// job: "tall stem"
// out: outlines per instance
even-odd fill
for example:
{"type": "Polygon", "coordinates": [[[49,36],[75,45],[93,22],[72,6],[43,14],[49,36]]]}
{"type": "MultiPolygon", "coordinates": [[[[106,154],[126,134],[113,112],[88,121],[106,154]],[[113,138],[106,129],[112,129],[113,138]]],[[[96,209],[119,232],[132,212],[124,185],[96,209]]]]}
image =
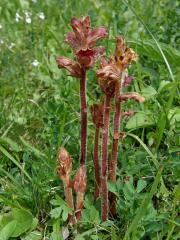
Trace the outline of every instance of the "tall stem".
{"type": "Polygon", "coordinates": [[[102,138],[102,155],[101,178],[101,189],[102,193],[101,210],[102,220],[105,221],[107,220],[108,216],[108,196],[107,183],[108,165],[108,142],[109,124],[110,106],[110,96],[106,95],[105,105],[104,110],[104,115],[103,119],[104,119],[103,125],[102,138]]]}
{"type": "MultiPolygon", "coordinates": [[[[110,167],[110,179],[112,182],[116,182],[116,178],[117,160],[118,152],[119,134],[120,123],[121,113],[121,101],[119,100],[122,88],[122,84],[124,76],[124,73],[122,73],[121,76],[121,81],[117,82],[115,90],[115,111],[113,125],[114,123],[113,137],[112,150],[111,154],[110,167]]],[[[109,195],[110,205],[110,212],[113,217],[117,216],[116,215],[116,196],[114,193],[110,193],[109,195]]]]}
{"type": "Polygon", "coordinates": [[[87,132],[87,110],[86,93],[86,71],[85,67],[82,71],[82,76],[80,80],[80,99],[81,117],[81,142],[80,159],[80,165],[85,165],[86,161],[86,150],[87,132]]]}
{"type": "Polygon", "coordinates": [[[95,181],[95,186],[94,197],[94,201],[96,201],[96,200],[99,196],[100,179],[99,164],[98,157],[99,141],[99,128],[100,130],[99,126],[96,126],[94,140],[94,150],[93,157],[94,165],[95,181]]]}

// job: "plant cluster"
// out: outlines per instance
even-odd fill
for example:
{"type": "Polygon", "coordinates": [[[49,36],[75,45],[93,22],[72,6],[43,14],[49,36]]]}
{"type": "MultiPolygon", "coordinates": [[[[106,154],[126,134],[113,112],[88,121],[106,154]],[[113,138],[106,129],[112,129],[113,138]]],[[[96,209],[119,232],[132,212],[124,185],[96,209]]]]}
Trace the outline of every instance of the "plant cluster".
{"type": "Polygon", "coordinates": [[[91,106],[92,119],[95,126],[94,143],[94,155],[93,155],[95,182],[94,201],[99,197],[99,192],[101,192],[101,213],[102,221],[107,221],[109,209],[112,216],[116,216],[116,196],[111,191],[108,195],[107,179],[109,178],[111,182],[116,182],[116,174],[119,139],[126,135],[120,131],[120,122],[121,118],[126,116],[131,117],[134,113],[133,109],[128,109],[122,113],[121,108],[121,103],[125,102],[129,99],[133,99],[138,102],[144,102],[144,98],[135,92],[124,92],[124,87],[129,86],[134,78],[128,75],[128,68],[132,62],[137,59],[136,53],[126,45],[122,36],[116,37],[116,47],[113,55],[108,59],[104,56],[105,48],[102,46],[95,46],[96,42],[108,35],[108,30],[104,27],[91,28],[89,16],[84,16],[79,19],[72,18],[70,25],[74,31],[66,34],[66,41],[72,47],[74,55],[74,59],[70,59],[66,57],[61,56],[56,59],[59,68],[64,68],[68,70],[72,76],[80,79],[80,99],[81,121],[81,137],[80,160],[80,167],[77,171],[74,181],[69,180],[72,167],[71,157],[63,146],[61,147],[58,156],[58,162],[57,167],[59,177],[63,180],[65,196],[68,206],[74,210],[74,205],[73,200],[72,189],[73,187],[77,195],[77,201],[74,215],[70,216],[71,223],[81,219],[82,213],[84,195],[87,183],[86,168],[86,153],[87,131],[87,112],[86,87],[87,78],[86,77],[87,70],[93,67],[96,60],[100,58],[100,66],[95,73],[100,87],[104,94],[104,100],[91,106]],[[112,103],[114,100],[115,109],[114,114],[112,147],[110,160],[108,163],[109,121],[112,103]],[[101,169],[99,161],[99,146],[100,130],[102,130],[101,163],[101,169]],[[108,198],[110,203],[108,204],[108,198]]]}

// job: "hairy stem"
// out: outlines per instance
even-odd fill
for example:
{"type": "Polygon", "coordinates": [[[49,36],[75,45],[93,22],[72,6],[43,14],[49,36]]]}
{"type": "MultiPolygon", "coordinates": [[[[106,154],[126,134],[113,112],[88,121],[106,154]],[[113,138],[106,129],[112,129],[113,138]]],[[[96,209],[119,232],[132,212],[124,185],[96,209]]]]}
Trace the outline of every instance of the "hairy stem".
{"type": "MultiPolygon", "coordinates": [[[[121,103],[119,99],[120,93],[120,82],[117,82],[115,92],[115,109],[114,118],[113,125],[114,123],[113,137],[112,150],[110,164],[110,179],[112,182],[116,182],[116,175],[117,161],[118,149],[119,135],[120,117],[121,110],[120,109],[120,105],[121,103]]],[[[110,212],[115,218],[116,212],[116,196],[114,193],[110,193],[109,195],[110,205],[110,212]]]]}
{"type": "Polygon", "coordinates": [[[94,148],[93,159],[94,165],[95,181],[95,186],[94,197],[94,201],[96,201],[96,200],[99,196],[100,179],[99,164],[98,158],[99,140],[99,132],[100,128],[97,126],[96,125],[94,140],[94,148]]]}
{"type": "Polygon", "coordinates": [[[110,96],[106,95],[106,97],[104,109],[104,115],[103,119],[104,119],[103,125],[102,138],[102,154],[101,179],[101,192],[102,196],[101,207],[101,212],[102,220],[105,221],[107,220],[108,216],[108,196],[107,183],[108,165],[108,142],[109,124],[110,106],[110,96]]]}
{"type": "Polygon", "coordinates": [[[86,150],[87,132],[87,110],[86,93],[86,69],[83,69],[82,72],[82,76],[80,80],[80,99],[81,123],[81,141],[80,158],[80,165],[85,165],[86,161],[86,150]]]}
{"type": "MultiPolygon", "coordinates": [[[[72,189],[73,188],[69,187],[69,181],[71,180],[66,181],[68,182],[64,182],[64,189],[65,197],[68,207],[72,208],[73,211],[74,209],[74,203],[73,198],[72,189]]],[[[74,224],[75,223],[74,218],[74,217],[71,213],[70,215],[69,213],[68,218],[70,222],[70,223],[74,224]]]]}
{"type": "Polygon", "coordinates": [[[76,209],[75,216],[76,214],[76,219],[77,221],[81,220],[82,216],[83,203],[84,197],[84,192],[78,192],[77,195],[76,209]]]}

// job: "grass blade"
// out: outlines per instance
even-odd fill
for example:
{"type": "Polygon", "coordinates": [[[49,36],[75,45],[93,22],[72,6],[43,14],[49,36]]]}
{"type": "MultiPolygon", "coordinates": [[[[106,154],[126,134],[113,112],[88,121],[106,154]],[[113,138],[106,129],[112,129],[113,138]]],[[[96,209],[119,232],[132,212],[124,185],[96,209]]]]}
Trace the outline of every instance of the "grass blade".
{"type": "Polygon", "coordinates": [[[29,180],[30,181],[32,182],[32,179],[25,169],[24,169],[14,157],[2,146],[0,144],[0,151],[8,158],[20,169],[29,180]]]}

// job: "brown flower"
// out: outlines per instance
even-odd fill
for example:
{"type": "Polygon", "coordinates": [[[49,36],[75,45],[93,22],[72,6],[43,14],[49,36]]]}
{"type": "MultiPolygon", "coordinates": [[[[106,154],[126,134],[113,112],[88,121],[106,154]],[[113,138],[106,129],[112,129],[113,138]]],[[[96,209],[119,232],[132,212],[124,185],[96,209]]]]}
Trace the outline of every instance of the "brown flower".
{"type": "Polygon", "coordinates": [[[90,107],[92,118],[93,123],[98,127],[103,127],[103,114],[104,108],[103,103],[98,103],[100,104],[94,104],[90,107]]]}
{"type": "Polygon", "coordinates": [[[120,100],[127,101],[129,99],[133,99],[138,102],[143,103],[145,100],[145,98],[139,94],[135,92],[127,92],[129,93],[125,93],[120,96],[120,100]]]}
{"type": "Polygon", "coordinates": [[[87,181],[86,174],[85,166],[83,164],[78,170],[76,173],[74,181],[74,188],[75,192],[80,192],[84,193],[86,190],[87,181]]]}
{"type": "Polygon", "coordinates": [[[107,36],[107,29],[104,27],[99,27],[92,29],[90,25],[90,17],[88,16],[84,16],[79,19],[79,20],[75,18],[72,18],[70,24],[73,30],[73,32],[71,32],[67,33],[66,38],[66,42],[67,42],[71,45],[79,63],[83,66],[87,68],[91,68],[94,63],[96,59],[104,53],[104,47],[101,46],[97,47],[92,47],[96,44],[97,40],[101,39],[107,36]]]}
{"type": "MultiPolygon", "coordinates": [[[[104,58],[101,58],[100,70],[99,68],[97,71],[97,76],[100,86],[104,92],[112,97],[114,94],[115,90],[116,82],[121,81],[122,72],[124,71],[124,73],[131,62],[137,59],[137,56],[134,51],[126,46],[125,43],[124,39],[121,37],[117,37],[116,40],[116,47],[114,55],[108,61],[104,58]]],[[[125,86],[129,85],[131,82],[133,78],[131,77],[126,77],[124,83],[121,83],[125,86]]]]}
{"type": "Polygon", "coordinates": [[[57,57],[56,60],[57,64],[59,68],[63,68],[67,69],[70,73],[70,75],[75,77],[80,78],[81,76],[82,71],[81,67],[78,62],[76,62],[66,57],[60,56],[61,57],[57,57]]]}
{"type": "Polygon", "coordinates": [[[66,182],[66,180],[68,185],[69,182],[69,178],[72,168],[72,159],[68,152],[67,151],[64,147],[61,147],[58,154],[57,159],[57,172],[62,181],[66,182]]]}

